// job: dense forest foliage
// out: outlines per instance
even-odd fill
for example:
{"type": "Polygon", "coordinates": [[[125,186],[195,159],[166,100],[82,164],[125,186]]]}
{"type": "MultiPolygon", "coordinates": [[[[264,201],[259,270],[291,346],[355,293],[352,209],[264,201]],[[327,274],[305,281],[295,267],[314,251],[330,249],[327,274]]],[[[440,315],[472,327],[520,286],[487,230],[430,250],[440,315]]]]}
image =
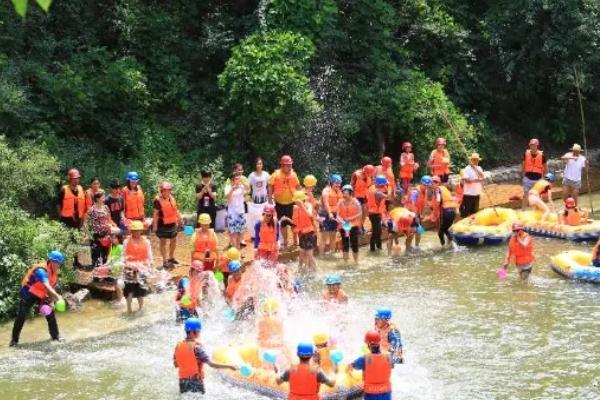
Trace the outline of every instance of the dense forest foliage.
{"type": "Polygon", "coordinates": [[[247,0],[212,1],[104,0],[54,1],[46,14],[50,0],[31,2],[24,18],[19,15],[26,0],[0,2],[0,185],[0,258],[5,266],[40,256],[43,246],[23,248],[28,242],[65,243],[69,236],[44,219],[31,219],[53,214],[53,198],[67,168],[78,167],[83,173],[85,182],[97,175],[105,182],[130,170],[139,170],[149,200],[159,179],[173,180],[179,202],[188,210],[193,208],[193,185],[201,168],[211,168],[221,178],[238,160],[250,167],[255,156],[262,156],[272,169],[281,153],[292,153],[297,171],[324,177],[333,170],[348,175],[351,169],[387,153],[397,159],[402,141],[411,140],[421,160],[439,135],[447,138],[457,167],[462,161],[454,130],[467,145],[483,154],[485,166],[518,159],[528,137],[539,137],[547,147],[581,140],[577,82],[581,87],[590,140],[596,136],[600,118],[599,99],[600,67],[600,3],[595,0],[247,0]],[[17,224],[8,222],[16,205],[25,211],[13,214],[17,224]]]}

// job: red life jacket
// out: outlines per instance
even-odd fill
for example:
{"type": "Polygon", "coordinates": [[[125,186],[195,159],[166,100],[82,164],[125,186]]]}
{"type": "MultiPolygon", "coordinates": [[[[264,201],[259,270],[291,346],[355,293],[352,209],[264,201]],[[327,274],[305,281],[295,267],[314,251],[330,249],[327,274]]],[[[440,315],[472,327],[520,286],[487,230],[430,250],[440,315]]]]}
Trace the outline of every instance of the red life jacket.
{"type": "Polygon", "coordinates": [[[364,385],[364,394],[378,394],[389,393],[392,389],[390,381],[393,363],[390,354],[384,353],[372,354],[365,355],[365,364],[363,373],[364,385]]]}
{"type": "Polygon", "coordinates": [[[415,162],[413,153],[405,153],[404,151],[401,155],[401,165],[399,173],[400,178],[405,179],[412,179],[414,174],[414,170],[415,162]]]}
{"type": "Polygon", "coordinates": [[[203,363],[196,358],[195,348],[201,344],[195,341],[182,340],[176,346],[174,355],[179,371],[179,378],[183,379],[197,377],[201,379],[204,378],[203,363]]]}
{"type": "Polygon", "coordinates": [[[538,150],[536,153],[535,157],[533,157],[530,150],[526,150],[525,154],[524,167],[524,172],[543,174],[544,170],[543,159],[543,152],[538,150]]]}
{"type": "Polygon", "coordinates": [[[77,195],[74,194],[69,185],[63,185],[63,192],[64,194],[60,212],[60,216],[64,218],[77,218],[82,219],[86,211],[85,196],[83,189],[79,184],[77,187],[77,195]]]}
{"type": "Polygon", "coordinates": [[[294,231],[298,233],[307,233],[314,232],[315,228],[313,223],[312,212],[312,206],[309,204],[304,204],[306,210],[301,207],[297,205],[294,205],[292,220],[294,224],[294,231]]]}
{"type": "Polygon", "coordinates": [[[365,177],[362,170],[359,169],[354,172],[355,181],[353,186],[355,198],[366,198],[368,188],[372,185],[372,179],[369,177],[365,177]]]}
{"type": "Polygon", "coordinates": [[[125,260],[128,262],[150,262],[153,260],[148,260],[149,242],[145,238],[141,238],[137,241],[134,241],[129,238],[127,244],[126,249],[125,260]]]}
{"type": "Polygon", "coordinates": [[[194,251],[192,259],[197,259],[204,260],[206,253],[208,250],[210,259],[216,259],[217,241],[217,236],[213,229],[208,229],[208,231],[205,231],[198,227],[195,232],[194,251]]]}
{"type": "Polygon", "coordinates": [[[36,264],[31,267],[27,272],[22,281],[21,285],[22,289],[24,287],[28,288],[29,293],[37,297],[41,300],[43,300],[48,297],[48,293],[46,288],[42,282],[38,280],[34,280],[34,275],[36,270],[40,268],[46,271],[48,278],[50,286],[54,288],[58,281],[58,272],[53,269],[54,268],[49,268],[47,264],[36,264]]]}
{"type": "Polygon", "coordinates": [[[142,220],[145,214],[144,205],[144,195],[141,187],[137,185],[137,190],[131,190],[128,186],[123,190],[124,208],[124,212],[125,218],[129,219],[138,220],[142,220]]]}
{"type": "Polygon", "coordinates": [[[166,199],[159,195],[156,198],[160,205],[160,214],[162,221],[163,225],[168,225],[176,223],[178,219],[179,213],[176,202],[173,196],[169,195],[170,196],[166,199]]]}
{"type": "Polygon", "coordinates": [[[361,227],[361,216],[360,218],[361,207],[353,197],[350,205],[346,205],[344,201],[341,201],[338,205],[338,217],[345,220],[349,220],[352,225],[357,227],[361,227]],[[358,214],[358,217],[352,219],[348,218],[358,214]]]}
{"type": "Polygon", "coordinates": [[[290,392],[287,400],[319,400],[319,394],[320,385],[317,378],[318,370],[310,365],[302,363],[291,367],[289,371],[289,388],[290,392]]]}
{"type": "Polygon", "coordinates": [[[528,234],[527,237],[528,241],[527,246],[523,247],[518,241],[516,235],[513,235],[510,239],[508,244],[510,249],[511,255],[515,257],[515,265],[525,265],[529,264],[535,260],[533,253],[533,247],[531,239],[528,234]]]}
{"type": "Polygon", "coordinates": [[[385,214],[386,210],[386,205],[385,198],[381,199],[378,203],[375,196],[377,189],[372,185],[367,193],[367,212],[370,214],[385,214]]]}
{"type": "Polygon", "coordinates": [[[278,250],[277,233],[277,228],[275,223],[271,226],[261,221],[259,233],[259,242],[258,249],[264,251],[270,252],[278,250]]]}

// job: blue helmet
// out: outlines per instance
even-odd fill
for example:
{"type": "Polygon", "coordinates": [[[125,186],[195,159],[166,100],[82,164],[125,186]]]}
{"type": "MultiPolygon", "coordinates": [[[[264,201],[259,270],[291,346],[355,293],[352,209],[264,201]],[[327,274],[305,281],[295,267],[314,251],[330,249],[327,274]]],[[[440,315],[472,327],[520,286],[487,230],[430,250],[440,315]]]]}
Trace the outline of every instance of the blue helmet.
{"type": "Polygon", "coordinates": [[[197,332],[201,331],[202,327],[200,319],[196,318],[189,318],[185,321],[184,328],[186,333],[189,332],[197,332]]]}
{"type": "Polygon", "coordinates": [[[425,175],[421,178],[420,183],[426,186],[431,186],[433,181],[432,182],[432,177],[428,175],[425,175]]]}
{"type": "Polygon", "coordinates": [[[377,319],[381,319],[388,320],[392,318],[392,313],[391,309],[387,308],[378,308],[375,313],[375,318],[377,319]]]}
{"type": "Polygon", "coordinates": [[[553,173],[550,172],[545,175],[545,179],[552,182],[555,181],[556,177],[554,173],[553,173]]]}
{"type": "Polygon", "coordinates": [[[231,260],[228,264],[229,271],[230,273],[234,273],[240,270],[241,268],[241,264],[239,260],[231,260]]]}
{"type": "Polygon", "coordinates": [[[342,187],[342,192],[346,191],[350,191],[348,192],[353,193],[354,190],[352,186],[353,185],[347,184],[342,187]]]}
{"type": "Polygon", "coordinates": [[[326,285],[337,285],[341,284],[341,277],[338,275],[333,274],[326,277],[326,285]]]}
{"type": "Polygon", "coordinates": [[[129,172],[128,171],[126,178],[127,181],[138,181],[139,179],[139,175],[137,172],[133,171],[129,172]]]}
{"type": "Polygon", "coordinates": [[[333,184],[341,184],[342,182],[342,177],[338,174],[334,174],[330,176],[330,183],[333,184]]]}
{"type": "Polygon", "coordinates": [[[313,357],[314,353],[314,347],[312,343],[306,342],[302,342],[298,344],[297,349],[297,356],[301,358],[313,357]]]}
{"type": "Polygon", "coordinates": [[[388,184],[388,181],[386,176],[382,175],[377,175],[375,178],[375,185],[378,186],[383,186],[388,184]]]}
{"type": "Polygon", "coordinates": [[[47,260],[61,264],[61,265],[64,264],[65,259],[63,254],[60,251],[54,250],[49,253],[48,254],[47,260]]]}

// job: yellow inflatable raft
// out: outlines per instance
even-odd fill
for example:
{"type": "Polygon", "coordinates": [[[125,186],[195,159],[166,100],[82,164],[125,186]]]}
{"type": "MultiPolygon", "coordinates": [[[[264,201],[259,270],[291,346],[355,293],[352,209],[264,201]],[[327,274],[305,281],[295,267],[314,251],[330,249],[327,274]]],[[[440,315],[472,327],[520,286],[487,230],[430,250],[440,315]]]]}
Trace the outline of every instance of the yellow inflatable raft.
{"type": "Polygon", "coordinates": [[[588,223],[575,226],[566,225],[558,223],[558,219],[556,214],[550,214],[544,222],[540,222],[544,213],[538,210],[527,210],[519,213],[519,220],[525,227],[526,231],[537,236],[565,239],[576,241],[588,241],[597,240],[600,235],[600,220],[588,220],[588,223]]]}
{"type": "Polygon", "coordinates": [[[573,250],[563,252],[555,256],[551,260],[551,268],[557,273],[569,279],[578,280],[594,283],[600,283],[600,268],[592,266],[592,255],[593,254],[577,250],[573,250]]]}
{"type": "MultiPolygon", "coordinates": [[[[220,374],[224,380],[234,385],[248,389],[270,398],[279,399],[287,399],[289,388],[287,382],[279,385],[275,382],[277,376],[271,365],[262,361],[259,352],[259,347],[255,344],[221,347],[213,352],[212,357],[215,362],[232,364],[237,365],[244,364],[251,367],[251,374],[245,377],[240,371],[221,370],[220,374]]],[[[362,373],[358,370],[346,374],[346,365],[340,364],[335,387],[331,388],[321,384],[320,395],[321,400],[350,399],[361,398],[363,391],[362,373]]]]}
{"type": "Polygon", "coordinates": [[[452,225],[450,231],[455,241],[461,245],[472,245],[485,244],[490,245],[503,243],[512,235],[512,225],[518,218],[518,214],[515,210],[506,208],[497,207],[495,208],[489,208],[481,210],[473,215],[463,219],[452,225]]]}

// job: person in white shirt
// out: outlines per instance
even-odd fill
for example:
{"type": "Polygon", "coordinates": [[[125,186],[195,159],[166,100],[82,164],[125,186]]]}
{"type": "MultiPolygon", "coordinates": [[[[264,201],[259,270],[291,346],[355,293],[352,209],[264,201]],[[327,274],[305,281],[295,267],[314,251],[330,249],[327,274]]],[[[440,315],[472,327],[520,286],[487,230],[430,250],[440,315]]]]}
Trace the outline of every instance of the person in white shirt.
{"type": "Polygon", "coordinates": [[[270,174],[263,170],[264,166],[264,162],[262,158],[258,157],[255,162],[255,170],[248,176],[248,180],[251,190],[251,201],[248,205],[247,222],[247,227],[251,237],[253,240],[255,232],[254,228],[256,224],[261,218],[268,199],[268,182],[270,174]]]}
{"type": "Polygon", "coordinates": [[[230,238],[230,245],[239,249],[241,248],[242,234],[246,229],[246,221],[245,214],[244,197],[247,192],[247,187],[242,181],[242,175],[238,173],[233,173],[230,178],[230,184],[227,184],[224,191],[227,202],[227,226],[230,238]]]}
{"type": "Polygon", "coordinates": [[[581,150],[581,146],[577,144],[574,144],[571,151],[562,156],[561,159],[565,164],[565,168],[563,174],[563,200],[572,197],[577,203],[578,196],[581,186],[582,170],[589,167],[588,160],[584,156],[580,154],[581,150]]]}
{"type": "Polygon", "coordinates": [[[485,177],[482,169],[479,165],[480,157],[478,153],[473,153],[470,158],[470,165],[464,168],[463,173],[463,200],[460,208],[461,216],[464,218],[476,213],[479,209],[480,196],[481,194],[485,177]]]}

